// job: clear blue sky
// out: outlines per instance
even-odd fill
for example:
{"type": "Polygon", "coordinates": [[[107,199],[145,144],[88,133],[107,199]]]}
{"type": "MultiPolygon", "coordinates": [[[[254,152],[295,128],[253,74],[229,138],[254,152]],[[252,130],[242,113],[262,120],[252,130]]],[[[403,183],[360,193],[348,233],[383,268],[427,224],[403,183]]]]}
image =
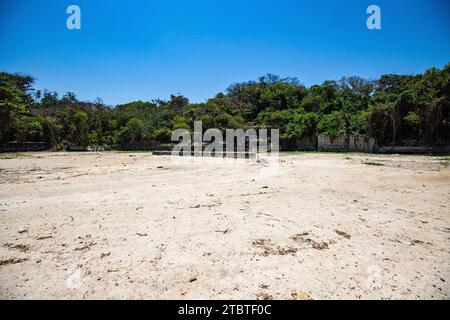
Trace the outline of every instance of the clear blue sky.
{"type": "Polygon", "coordinates": [[[82,100],[92,100],[99,96],[110,105],[139,99],[168,98],[171,93],[185,95],[197,103],[224,90],[233,82],[251,80],[267,73],[298,77],[304,85],[319,84],[328,79],[338,79],[345,75],[358,75],[372,79],[384,73],[417,73],[433,66],[441,67],[450,61],[450,0],[419,0],[415,1],[397,0],[314,0],[142,0],[124,1],[114,0],[0,0],[0,70],[30,74],[36,78],[36,86],[61,92],[72,91],[82,100]],[[371,4],[378,4],[382,11],[382,31],[371,31],[366,28],[366,8],[371,4]],[[82,12],[82,29],[71,31],[66,28],[66,8],[71,4],[78,4],[82,12]]]}

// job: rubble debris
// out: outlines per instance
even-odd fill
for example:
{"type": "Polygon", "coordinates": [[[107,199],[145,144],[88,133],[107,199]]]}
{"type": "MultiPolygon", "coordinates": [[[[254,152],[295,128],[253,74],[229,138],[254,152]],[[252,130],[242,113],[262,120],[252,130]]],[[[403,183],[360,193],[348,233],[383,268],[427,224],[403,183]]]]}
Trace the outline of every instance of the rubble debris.
{"type": "Polygon", "coordinates": [[[273,296],[266,293],[258,293],[256,297],[257,300],[273,300],[273,296]]]}
{"type": "Polygon", "coordinates": [[[226,234],[230,232],[230,230],[228,229],[224,229],[226,230],[215,230],[215,232],[220,233],[226,234]]]}
{"type": "Polygon", "coordinates": [[[37,237],[36,240],[44,240],[53,238],[53,236],[40,236],[42,237],[37,237]]]}
{"type": "Polygon", "coordinates": [[[404,245],[412,245],[412,244],[411,242],[407,240],[400,239],[396,241],[404,245]]]}
{"type": "Polygon", "coordinates": [[[309,300],[307,301],[315,300],[311,298],[308,294],[302,293],[292,293],[291,295],[293,300],[309,300]]]}
{"type": "MultiPolygon", "coordinates": [[[[330,248],[328,247],[328,243],[324,242],[318,243],[314,241],[311,240],[312,249],[313,248],[318,250],[322,250],[330,248]]],[[[308,240],[310,240],[309,238],[308,240]]]]}
{"type": "Polygon", "coordinates": [[[77,247],[73,250],[78,251],[83,251],[89,249],[91,248],[89,247],[96,245],[96,243],[95,242],[92,242],[88,243],[85,245],[81,247],[77,247]]]}

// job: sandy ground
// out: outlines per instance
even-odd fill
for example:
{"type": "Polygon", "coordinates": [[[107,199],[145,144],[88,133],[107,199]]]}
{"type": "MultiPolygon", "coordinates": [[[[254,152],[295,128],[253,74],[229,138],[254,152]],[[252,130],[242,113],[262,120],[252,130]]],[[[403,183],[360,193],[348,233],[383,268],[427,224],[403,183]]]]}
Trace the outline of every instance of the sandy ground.
{"type": "Polygon", "coordinates": [[[449,299],[450,292],[450,165],[438,157],[418,156],[390,156],[351,154],[281,154],[278,170],[271,170],[266,161],[177,158],[140,153],[64,153],[0,154],[0,299],[81,299],[144,299],[293,299],[449,299]]]}

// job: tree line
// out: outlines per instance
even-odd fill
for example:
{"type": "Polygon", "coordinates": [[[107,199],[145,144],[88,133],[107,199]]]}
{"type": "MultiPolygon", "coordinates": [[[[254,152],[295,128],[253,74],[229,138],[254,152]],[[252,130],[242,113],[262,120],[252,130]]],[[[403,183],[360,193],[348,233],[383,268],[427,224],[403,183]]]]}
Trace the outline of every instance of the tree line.
{"type": "Polygon", "coordinates": [[[79,101],[74,93],[69,92],[62,95],[48,90],[37,90],[33,88],[34,79],[30,76],[0,72],[0,142],[19,141],[43,141],[54,149],[61,149],[68,145],[117,146],[137,142],[170,143],[172,129],[184,128],[193,131],[193,121],[202,121],[204,130],[211,128],[280,128],[280,146],[295,146],[305,139],[314,141],[320,133],[334,138],[339,136],[372,137],[378,146],[395,145],[450,145],[450,63],[442,68],[431,68],[421,74],[411,75],[386,74],[375,80],[369,80],[356,76],[344,77],[338,81],[326,81],[320,85],[305,87],[295,78],[284,78],[270,74],[253,81],[232,84],[228,89],[203,103],[191,103],[183,95],[172,95],[168,100],[136,101],[111,107],[104,104],[100,98],[92,102],[79,101]]]}

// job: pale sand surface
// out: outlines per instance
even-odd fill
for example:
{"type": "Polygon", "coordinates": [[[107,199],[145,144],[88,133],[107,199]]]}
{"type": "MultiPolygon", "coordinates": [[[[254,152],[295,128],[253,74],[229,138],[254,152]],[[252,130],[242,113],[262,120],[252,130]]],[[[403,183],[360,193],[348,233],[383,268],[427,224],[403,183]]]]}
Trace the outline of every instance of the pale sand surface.
{"type": "Polygon", "coordinates": [[[293,294],[316,299],[417,299],[448,299],[450,294],[450,165],[438,157],[420,156],[345,154],[281,154],[279,170],[268,170],[266,161],[176,158],[153,156],[147,153],[62,153],[26,153],[13,156],[0,154],[0,298],[5,299],[101,299],[105,298],[124,299],[254,299],[258,298],[291,299],[293,294]]]}

